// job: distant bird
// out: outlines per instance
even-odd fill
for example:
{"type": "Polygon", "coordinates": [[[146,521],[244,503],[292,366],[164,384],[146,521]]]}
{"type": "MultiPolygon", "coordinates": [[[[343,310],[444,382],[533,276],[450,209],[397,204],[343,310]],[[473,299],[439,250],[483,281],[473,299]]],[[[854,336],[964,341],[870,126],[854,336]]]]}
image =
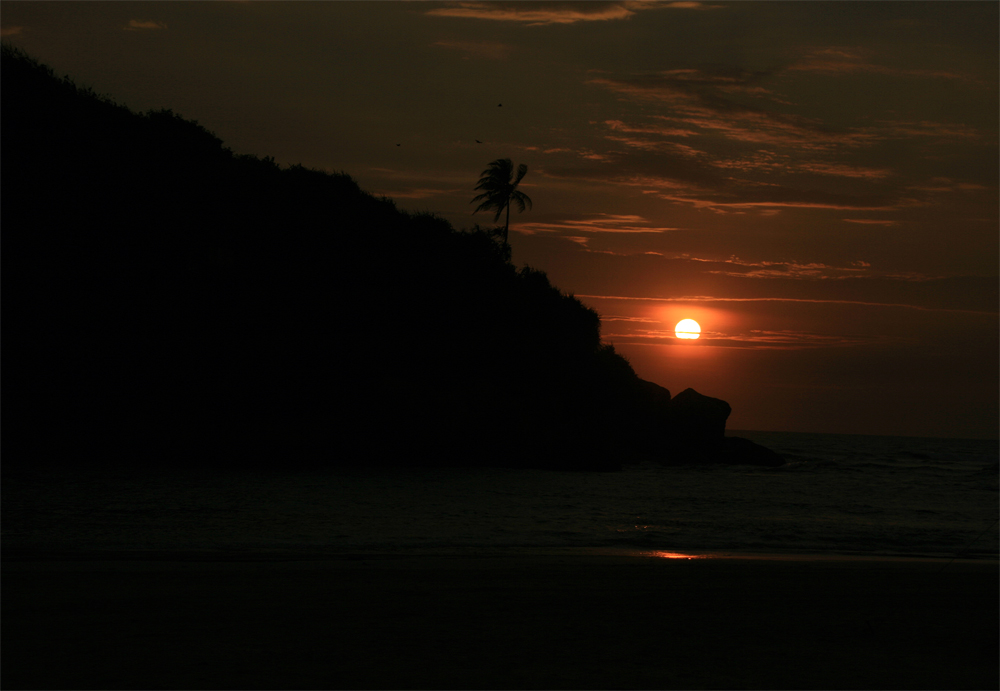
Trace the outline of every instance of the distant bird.
{"type": "Polygon", "coordinates": [[[401,146],[401,144],[397,143],[396,145],[397,147],[401,146]]]}
{"type": "Polygon", "coordinates": [[[502,103],[501,103],[497,105],[499,106],[497,107],[502,107],[502,103]]]}
{"type": "Polygon", "coordinates": [[[483,142],[477,139],[474,141],[478,144],[482,144],[483,142]]]}

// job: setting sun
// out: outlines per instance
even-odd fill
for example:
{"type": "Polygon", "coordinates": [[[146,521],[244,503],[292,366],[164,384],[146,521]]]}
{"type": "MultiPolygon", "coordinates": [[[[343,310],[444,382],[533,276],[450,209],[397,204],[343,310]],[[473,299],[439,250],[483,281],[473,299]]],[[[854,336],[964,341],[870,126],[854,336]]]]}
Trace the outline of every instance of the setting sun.
{"type": "Polygon", "coordinates": [[[691,319],[685,319],[676,324],[675,330],[675,334],[677,338],[684,339],[695,339],[699,338],[701,330],[700,325],[695,321],[691,319]]]}

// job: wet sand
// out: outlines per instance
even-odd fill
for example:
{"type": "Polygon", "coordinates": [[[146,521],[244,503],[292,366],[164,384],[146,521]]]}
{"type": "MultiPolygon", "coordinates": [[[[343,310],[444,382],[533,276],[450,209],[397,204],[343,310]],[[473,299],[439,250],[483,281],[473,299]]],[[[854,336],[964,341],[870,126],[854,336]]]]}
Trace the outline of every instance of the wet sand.
{"type": "Polygon", "coordinates": [[[1000,603],[997,562],[822,559],[681,559],[596,555],[361,557],[282,560],[161,554],[139,559],[97,554],[83,560],[37,556],[9,556],[3,562],[3,688],[228,688],[553,688],[996,689],[1000,684],[1000,603]]]}

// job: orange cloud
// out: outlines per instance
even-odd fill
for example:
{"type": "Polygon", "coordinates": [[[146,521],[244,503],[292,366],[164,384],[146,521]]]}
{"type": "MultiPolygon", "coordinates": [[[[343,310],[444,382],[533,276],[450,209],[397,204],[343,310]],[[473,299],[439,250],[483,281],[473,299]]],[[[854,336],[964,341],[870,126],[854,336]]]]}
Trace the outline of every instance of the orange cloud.
{"type": "MultiPolygon", "coordinates": [[[[582,218],[549,223],[536,222],[528,223],[520,223],[514,230],[525,234],[552,233],[660,233],[676,230],[679,228],[650,226],[644,217],[636,215],[618,215],[601,213],[589,218],[582,218]]],[[[568,238],[577,241],[581,240],[580,235],[568,238]]]]}
{"type": "Polygon", "coordinates": [[[867,225],[893,226],[898,225],[898,221],[888,220],[862,219],[841,219],[845,222],[867,225]]]}
{"type": "Polygon", "coordinates": [[[785,188],[774,190],[773,197],[769,200],[766,193],[755,195],[765,197],[758,201],[728,201],[723,197],[685,195],[663,193],[653,190],[647,192],[663,200],[721,212],[730,212],[738,210],[762,210],[786,208],[803,209],[832,209],[844,211],[891,211],[899,207],[875,201],[866,203],[861,199],[854,199],[841,195],[828,194],[818,191],[801,191],[785,188]]]}
{"type": "MultiPolygon", "coordinates": [[[[791,278],[820,279],[843,278],[860,273],[866,273],[870,266],[866,261],[854,262],[850,267],[837,267],[821,263],[806,263],[778,261],[769,261],[751,262],[742,260],[734,256],[721,262],[740,267],[748,267],[744,270],[710,270],[705,272],[711,274],[717,274],[742,278],[791,278]]],[[[715,261],[692,258],[691,261],[715,261]]]]}
{"type": "Polygon", "coordinates": [[[605,3],[569,4],[555,3],[551,4],[483,2],[460,2],[453,5],[429,10],[425,14],[433,16],[520,22],[532,26],[555,24],[568,24],[583,21],[601,21],[625,19],[634,15],[636,10],[648,3],[605,3]]]}
{"type": "MultiPolygon", "coordinates": [[[[870,343],[876,339],[853,336],[848,337],[799,331],[785,330],[773,331],[759,330],[730,334],[706,330],[702,330],[698,347],[725,347],[781,349],[797,349],[823,347],[840,347],[860,345],[870,343]]],[[[674,329],[633,329],[622,333],[608,333],[603,336],[617,345],[667,345],[677,343],[674,329]]],[[[611,320],[602,319],[602,322],[611,320]]]]}
{"type": "Polygon", "coordinates": [[[861,50],[849,48],[826,48],[814,51],[800,61],[786,68],[790,71],[802,71],[835,75],[857,73],[881,74],[895,77],[904,76],[938,78],[967,81],[978,81],[960,73],[944,70],[900,69],[868,62],[861,50]]]}
{"type": "Polygon", "coordinates": [[[166,23],[151,21],[142,21],[133,19],[123,28],[127,31],[148,30],[153,30],[166,29],[167,27],[166,23]]]}
{"type": "Polygon", "coordinates": [[[696,10],[715,9],[721,7],[693,1],[657,2],[649,0],[627,0],[623,2],[595,2],[577,3],[555,2],[546,3],[494,2],[460,2],[427,11],[427,15],[433,16],[519,22],[531,26],[541,26],[555,24],[569,24],[587,21],[606,21],[627,19],[644,10],[672,9],[692,9],[696,10]]]}
{"type": "Polygon", "coordinates": [[[510,54],[513,49],[509,46],[501,43],[493,42],[471,41],[451,41],[443,40],[434,42],[432,45],[455,50],[465,53],[463,59],[475,58],[499,60],[506,59],[510,54]]]}
{"type": "Polygon", "coordinates": [[[651,125],[643,126],[630,126],[619,120],[607,120],[603,123],[612,130],[627,133],[631,133],[654,134],[660,136],[675,136],[686,137],[699,134],[693,130],[663,126],[655,126],[651,125]]]}
{"type": "Polygon", "coordinates": [[[962,124],[951,124],[926,121],[890,121],[884,120],[878,122],[878,126],[868,129],[878,134],[880,138],[907,138],[922,137],[935,138],[943,140],[970,140],[979,138],[979,133],[975,128],[962,124]]]}
{"type": "Polygon", "coordinates": [[[654,141],[636,137],[606,135],[605,139],[623,144],[629,147],[641,149],[648,151],[656,151],[671,150],[685,156],[694,157],[704,155],[704,152],[697,150],[692,147],[672,142],[654,141]]]}
{"type": "MultiPolygon", "coordinates": [[[[813,151],[827,151],[837,148],[861,146],[880,139],[877,133],[860,131],[842,132],[826,128],[818,121],[798,116],[770,112],[764,108],[734,101],[726,95],[737,89],[758,97],[771,93],[755,84],[770,73],[735,69],[708,71],[689,69],[680,69],[660,72],[653,75],[634,75],[623,77],[594,76],[587,83],[603,87],[630,99],[662,103],[674,112],[669,116],[657,116],[664,121],[672,123],[671,128],[685,132],[685,136],[712,133],[747,144],[781,146],[813,151]]],[[[619,121],[607,121],[612,128],[628,132],[629,128],[619,121]]],[[[676,136],[660,130],[664,136],[676,136]]]]}
{"type": "Polygon", "coordinates": [[[6,37],[21,34],[25,28],[22,26],[10,26],[0,28],[0,36],[6,37]]]}
{"type": "MultiPolygon", "coordinates": [[[[995,315],[996,311],[960,309],[956,308],[923,306],[914,304],[835,299],[787,298],[779,297],[754,297],[742,298],[707,296],[700,295],[664,298],[660,297],[645,297],[577,294],[576,298],[610,300],[664,302],[707,302],[778,302],[824,304],[838,304],[885,308],[901,308],[932,312],[948,312],[974,314],[995,315]]],[[[900,278],[888,274],[885,278],[900,278]]]]}
{"type": "Polygon", "coordinates": [[[890,176],[892,171],[882,168],[868,168],[838,164],[818,162],[802,162],[794,166],[797,170],[818,174],[875,180],[890,176]]]}

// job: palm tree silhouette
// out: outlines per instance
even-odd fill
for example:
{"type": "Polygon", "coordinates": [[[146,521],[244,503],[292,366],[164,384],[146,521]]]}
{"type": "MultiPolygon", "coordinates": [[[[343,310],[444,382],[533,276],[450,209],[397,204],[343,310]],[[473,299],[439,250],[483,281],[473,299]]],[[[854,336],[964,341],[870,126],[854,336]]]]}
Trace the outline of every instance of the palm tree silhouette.
{"type": "Polygon", "coordinates": [[[509,214],[511,201],[517,204],[519,212],[523,212],[526,208],[530,209],[532,205],[531,199],[526,194],[515,189],[527,172],[527,167],[524,163],[518,166],[516,177],[514,175],[512,160],[508,159],[498,159],[490,163],[488,168],[482,172],[475,190],[483,190],[470,203],[482,201],[473,213],[485,210],[496,209],[494,223],[498,220],[502,212],[506,209],[506,217],[503,236],[504,246],[508,244],[509,214]]]}

